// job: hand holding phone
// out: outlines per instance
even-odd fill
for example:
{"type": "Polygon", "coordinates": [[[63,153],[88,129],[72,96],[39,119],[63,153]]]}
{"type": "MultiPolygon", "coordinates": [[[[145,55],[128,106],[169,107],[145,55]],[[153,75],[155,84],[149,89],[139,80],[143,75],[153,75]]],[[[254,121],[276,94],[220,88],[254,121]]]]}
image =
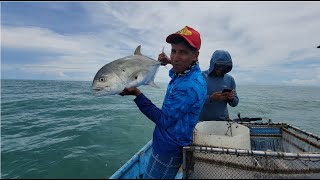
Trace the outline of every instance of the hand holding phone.
{"type": "Polygon", "coordinates": [[[223,89],[222,93],[229,92],[229,93],[233,90],[229,88],[224,88],[226,89],[223,89]]]}

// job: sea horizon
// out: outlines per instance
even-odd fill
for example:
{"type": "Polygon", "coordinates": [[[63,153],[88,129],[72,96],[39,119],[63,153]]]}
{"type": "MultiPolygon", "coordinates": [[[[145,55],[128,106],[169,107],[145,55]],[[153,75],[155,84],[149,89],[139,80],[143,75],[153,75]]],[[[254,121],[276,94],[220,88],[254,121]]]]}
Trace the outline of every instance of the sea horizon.
{"type": "MultiPolygon", "coordinates": [[[[239,86],[273,86],[279,86],[296,87],[311,87],[320,88],[320,85],[301,85],[293,84],[291,85],[287,84],[283,84],[271,83],[267,84],[255,83],[237,83],[236,81],[236,85],[239,86]]],[[[18,80],[35,81],[68,81],[73,82],[71,81],[80,82],[92,82],[92,80],[86,80],[68,79],[27,79],[17,78],[19,79],[11,78],[0,78],[0,80],[18,80]]],[[[155,81],[155,83],[169,83],[169,79],[168,81],[163,81],[163,80],[161,81],[155,81]]]]}

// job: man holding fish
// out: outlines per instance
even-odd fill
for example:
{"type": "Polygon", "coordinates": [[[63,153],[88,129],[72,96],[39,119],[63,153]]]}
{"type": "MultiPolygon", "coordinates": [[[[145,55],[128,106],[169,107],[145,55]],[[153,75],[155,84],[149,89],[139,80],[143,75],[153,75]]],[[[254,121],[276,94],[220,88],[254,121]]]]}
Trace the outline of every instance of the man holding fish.
{"type": "MultiPolygon", "coordinates": [[[[125,88],[119,95],[133,95],[137,96],[134,100],[141,112],[156,124],[153,135],[152,154],[149,161],[144,178],[150,179],[154,178],[161,179],[174,178],[176,175],[183,161],[183,156],[182,147],[192,144],[192,133],[198,121],[199,115],[206,99],[207,92],[206,83],[203,77],[198,63],[198,59],[201,42],[200,34],[193,28],[186,26],[183,29],[166,37],[166,42],[171,44],[171,52],[170,56],[172,68],[169,72],[171,79],[169,83],[163,104],[161,109],[155,106],[136,86],[134,87],[125,88]]],[[[165,63],[165,53],[160,53],[158,60],[165,63]]]]}

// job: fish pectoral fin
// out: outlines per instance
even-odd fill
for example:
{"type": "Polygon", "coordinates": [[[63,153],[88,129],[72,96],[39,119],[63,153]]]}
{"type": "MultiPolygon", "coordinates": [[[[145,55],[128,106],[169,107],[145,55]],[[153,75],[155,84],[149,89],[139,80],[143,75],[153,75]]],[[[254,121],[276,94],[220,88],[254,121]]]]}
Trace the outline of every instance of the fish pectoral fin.
{"type": "Polygon", "coordinates": [[[144,70],[140,70],[140,71],[135,72],[130,75],[128,79],[128,81],[133,82],[131,81],[135,81],[139,79],[139,77],[144,77],[142,76],[148,72],[149,71],[144,70]]]}
{"type": "MultiPolygon", "coordinates": [[[[132,73],[128,79],[129,84],[132,85],[132,84],[138,82],[136,81],[140,81],[144,79],[144,76],[149,72],[146,70],[141,70],[136,72],[133,73],[133,75],[132,73]]],[[[154,82],[154,78],[151,79],[147,81],[151,81],[149,82],[150,83],[146,82],[147,84],[145,85],[149,85],[155,88],[159,88],[157,89],[161,88],[156,84],[154,82]]]]}
{"type": "Polygon", "coordinates": [[[151,81],[148,85],[152,86],[152,87],[160,89],[160,87],[152,81],[152,83],[151,81]]]}

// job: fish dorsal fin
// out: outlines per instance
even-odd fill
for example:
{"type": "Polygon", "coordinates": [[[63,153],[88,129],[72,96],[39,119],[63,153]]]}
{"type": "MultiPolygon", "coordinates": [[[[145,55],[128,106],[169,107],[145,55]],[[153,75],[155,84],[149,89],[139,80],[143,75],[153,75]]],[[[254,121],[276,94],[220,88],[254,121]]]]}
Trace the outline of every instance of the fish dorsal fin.
{"type": "Polygon", "coordinates": [[[134,53],[134,55],[142,55],[141,52],[141,45],[139,45],[136,49],[134,53]]]}

